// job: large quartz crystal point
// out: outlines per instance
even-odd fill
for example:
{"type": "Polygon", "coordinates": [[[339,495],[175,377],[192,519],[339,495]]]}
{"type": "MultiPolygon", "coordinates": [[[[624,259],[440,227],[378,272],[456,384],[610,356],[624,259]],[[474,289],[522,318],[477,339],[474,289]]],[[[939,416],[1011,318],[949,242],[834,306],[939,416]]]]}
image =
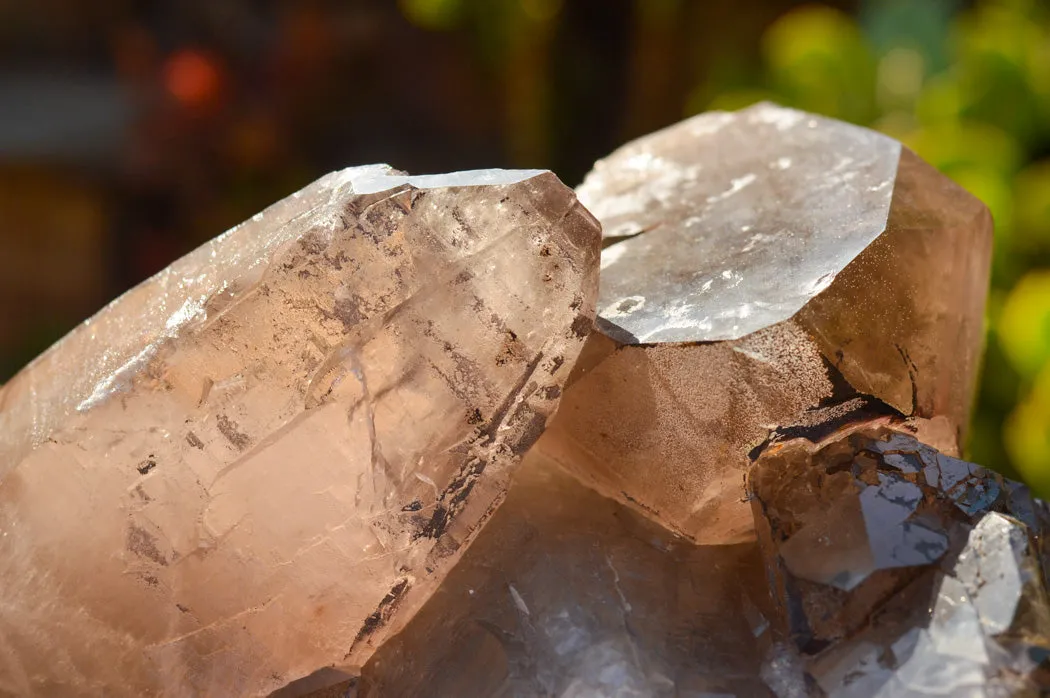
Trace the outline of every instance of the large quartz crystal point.
{"type": "Polygon", "coordinates": [[[509,495],[437,591],[403,631],[372,656],[357,686],[357,697],[426,696],[433,698],[530,698],[555,695],[563,698],[713,696],[770,697],[759,676],[769,612],[764,571],[756,542],[732,546],[695,546],[620,504],[583,486],[533,449],[516,475],[509,495]]]}
{"type": "Polygon", "coordinates": [[[380,165],[332,173],[186,257],[108,306],[24,370],[3,390],[0,430],[0,695],[39,696],[261,695],[324,667],[354,669],[426,599],[506,490],[509,468],[542,431],[593,320],[600,241],[598,224],[551,173],[490,171],[410,178],[380,165]]]}
{"type": "Polygon", "coordinates": [[[809,683],[831,698],[932,696],[1034,696],[1050,690],[1050,600],[1048,596],[1046,542],[1050,529],[1050,510],[1023,486],[922,444],[907,432],[874,423],[842,431],[815,444],[802,438],[770,446],[759,458],[748,479],[776,608],[774,627],[804,665],[809,683]]]}
{"type": "Polygon", "coordinates": [[[827,420],[829,408],[847,413],[863,407],[931,420],[944,437],[937,445],[953,451],[968,417],[980,348],[992,223],[985,206],[891,139],[866,129],[764,103],[737,113],[706,113],[631,143],[596,164],[577,194],[602,222],[605,235],[597,333],[590,340],[559,414],[538,446],[590,485],[635,506],[699,542],[729,542],[751,536],[751,515],[739,495],[748,453],[774,428],[827,420]]]}

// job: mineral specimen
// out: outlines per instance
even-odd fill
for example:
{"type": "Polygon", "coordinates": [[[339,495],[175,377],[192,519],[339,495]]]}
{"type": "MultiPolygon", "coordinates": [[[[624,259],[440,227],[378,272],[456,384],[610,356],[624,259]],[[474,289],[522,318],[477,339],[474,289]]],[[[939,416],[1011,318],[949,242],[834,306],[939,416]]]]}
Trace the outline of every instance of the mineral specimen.
{"type": "Polygon", "coordinates": [[[196,252],[109,306],[0,390],[0,696],[266,695],[491,697],[718,696],[758,697],[1027,696],[1050,690],[1050,510],[1019,485],[956,458],[973,394],[992,229],[986,208],[892,140],[861,128],[765,104],[733,114],[708,113],[628,145],[597,165],[577,193],[606,226],[599,294],[599,224],[551,173],[492,171],[412,178],[378,165],[331,174],[196,252]]]}
{"type": "Polygon", "coordinates": [[[779,629],[804,664],[808,682],[828,696],[846,698],[929,696],[1022,696],[1050,690],[1050,601],[1048,597],[1046,536],[1050,531],[1050,509],[1021,486],[979,467],[939,453],[908,434],[872,422],[815,444],[802,438],[769,447],[749,475],[756,521],[772,582],[779,629]]]}
{"type": "Polygon", "coordinates": [[[596,333],[588,343],[558,414],[537,447],[599,491],[622,500],[700,543],[727,543],[751,538],[751,516],[739,493],[748,454],[775,427],[826,420],[828,407],[843,415],[860,410],[924,417],[942,450],[955,451],[968,417],[981,343],[992,225],[986,207],[895,141],[865,129],[771,105],[759,105],[737,113],[707,113],[631,143],[597,164],[577,193],[602,222],[606,235],[596,333]]]}
{"type": "Polygon", "coordinates": [[[411,178],[379,165],[330,174],[181,260],[102,310],[12,380],[0,398],[0,696],[263,695],[322,667],[356,667],[425,600],[505,491],[509,467],[541,433],[593,321],[600,238],[598,224],[551,173],[491,171],[411,178]]]}

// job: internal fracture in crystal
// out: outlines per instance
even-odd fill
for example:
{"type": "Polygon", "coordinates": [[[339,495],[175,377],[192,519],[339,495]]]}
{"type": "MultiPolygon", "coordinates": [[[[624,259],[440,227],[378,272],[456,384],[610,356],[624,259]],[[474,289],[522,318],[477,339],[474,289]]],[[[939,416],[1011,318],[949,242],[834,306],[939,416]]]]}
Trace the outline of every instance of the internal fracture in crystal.
{"type": "Polygon", "coordinates": [[[33,363],[4,388],[0,426],[0,694],[24,696],[143,695],[262,695],[324,667],[356,667],[425,600],[505,491],[509,469],[544,429],[594,317],[600,236],[597,223],[551,173],[492,171],[413,179],[380,165],[330,174],[196,251],[111,304],[33,363]]]}
{"type": "Polygon", "coordinates": [[[191,255],[101,311],[0,391],[0,695],[186,694],[316,696],[816,696],[1032,695],[1050,687],[1047,508],[1019,485],[959,459],[980,350],[992,224],[984,206],[896,142],[871,131],[770,104],[738,112],[705,114],[638,140],[599,162],[577,193],[606,229],[598,290],[599,224],[551,173],[489,171],[414,178],[377,165],[329,175],[191,255]]]}

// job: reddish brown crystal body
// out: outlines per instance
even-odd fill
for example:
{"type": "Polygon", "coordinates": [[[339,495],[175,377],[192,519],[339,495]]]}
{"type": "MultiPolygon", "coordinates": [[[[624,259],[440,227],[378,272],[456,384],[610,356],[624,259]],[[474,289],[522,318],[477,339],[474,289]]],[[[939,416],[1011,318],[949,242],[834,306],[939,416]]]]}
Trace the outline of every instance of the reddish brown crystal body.
{"type": "Polygon", "coordinates": [[[429,595],[485,515],[503,497],[508,470],[543,429],[594,316],[599,228],[570,191],[548,172],[489,172],[408,179],[383,166],[332,174],[178,262],[102,311],[16,377],[3,391],[0,437],[0,693],[16,695],[259,695],[328,665],[355,667],[429,595]]]}

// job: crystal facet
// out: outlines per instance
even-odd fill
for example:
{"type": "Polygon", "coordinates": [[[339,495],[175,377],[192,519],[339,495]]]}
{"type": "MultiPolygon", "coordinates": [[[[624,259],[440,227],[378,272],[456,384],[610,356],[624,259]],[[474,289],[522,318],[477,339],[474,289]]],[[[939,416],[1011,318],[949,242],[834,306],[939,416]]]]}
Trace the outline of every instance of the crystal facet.
{"type": "Polygon", "coordinates": [[[259,695],[324,667],[356,667],[423,602],[505,491],[509,469],[543,430],[592,322],[597,284],[600,229],[575,196],[550,173],[491,171],[409,178],[382,165],[331,174],[184,258],[110,305],[37,360],[4,388],[0,421],[0,694],[9,695],[150,695],[259,695]]]}
{"type": "Polygon", "coordinates": [[[946,456],[905,433],[874,423],[815,444],[803,439],[773,445],[758,459],[749,479],[757,526],[770,576],[779,632],[788,638],[809,679],[829,697],[910,696],[1019,696],[1050,688],[1050,604],[1046,575],[1050,568],[1038,547],[1050,532],[1050,509],[1021,486],[972,464],[946,456]]]}
{"type": "Polygon", "coordinates": [[[726,543],[750,538],[751,518],[739,495],[747,455],[773,428],[804,424],[832,409],[845,413],[860,408],[928,419],[944,437],[936,445],[955,451],[968,416],[981,342],[992,224],[985,206],[893,140],[859,127],[766,104],[739,112],[704,114],[629,144],[597,164],[577,193],[603,223],[606,237],[596,333],[589,342],[558,415],[538,446],[585,482],[640,509],[700,543],[726,543]]]}

